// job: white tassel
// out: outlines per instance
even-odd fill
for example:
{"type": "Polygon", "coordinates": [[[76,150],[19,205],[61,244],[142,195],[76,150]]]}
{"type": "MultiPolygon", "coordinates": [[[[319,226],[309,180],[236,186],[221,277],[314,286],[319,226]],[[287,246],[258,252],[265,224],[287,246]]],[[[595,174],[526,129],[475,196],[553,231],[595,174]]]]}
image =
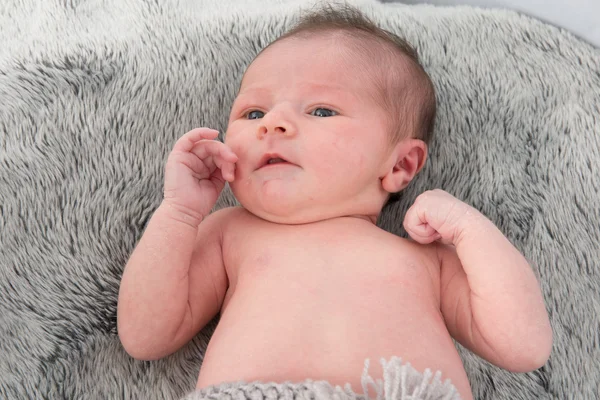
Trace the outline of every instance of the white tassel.
{"type": "Polygon", "coordinates": [[[369,386],[373,387],[376,394],[376,400],[460,400],[460,396],[455,388],[447,378],[442,384],[441,377],[441,372],[437,370],[434,375],[431,370],[427,369],[422,373],[420,373],[412,367],[410,363],[403,364],[401,358],[397,357],[392,357],[388,363],[384,358],[380,360],[383,370],[383,383],[379,378],[376,382],[368,373],[370,363],[369,359],[365,360],[365,365],[361,380],[365,400],[370,400],[369,393],[369,386]]]}

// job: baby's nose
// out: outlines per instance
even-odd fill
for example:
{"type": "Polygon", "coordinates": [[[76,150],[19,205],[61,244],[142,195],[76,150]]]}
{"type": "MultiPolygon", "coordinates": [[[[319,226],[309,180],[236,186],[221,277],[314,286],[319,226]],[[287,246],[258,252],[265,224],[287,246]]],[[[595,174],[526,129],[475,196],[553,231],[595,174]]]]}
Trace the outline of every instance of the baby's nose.
{"type": "Polygon", "coordinates": [[[279,110],[273,110],[269,112],[262,118],[257,131],[257,136],[260,140],[269,133],[282,134],[285,136],[292,136],[295,132],[295,128],[291,118],[283,113],[279,110]]]}
{"type": "Polygon", "coordinates": [[[259,126],[258,131],[258,135],[259,139],[263,138],[267,133],[271,132],[273,133],[284,134],[288,131],[287,130],[285,126],[274,126],[276,127],[270,129],[266,126],[263,124],[259,126]]]}

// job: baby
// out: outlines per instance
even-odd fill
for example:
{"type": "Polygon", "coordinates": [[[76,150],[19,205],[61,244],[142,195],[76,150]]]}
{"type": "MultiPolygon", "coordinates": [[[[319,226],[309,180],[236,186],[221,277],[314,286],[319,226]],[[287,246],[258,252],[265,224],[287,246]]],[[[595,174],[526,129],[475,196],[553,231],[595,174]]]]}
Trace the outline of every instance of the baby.
{"type": "MultiPolygon", "coordinates": [[[[424,165],[435,116],[435,89],[409,43],[379,28],[354,8],[326,8],[306,16],[293,29],[263,50],[247,68],[231,111],[224,144],[215,130],[200,127],[185,134],[176,142],[165,166],[164,196],[126,266],[121,283],[118,306],[118,332],[125,350],[136,359],[154,360],[169,355],[187,343],[219,312],[221,318],[208,346],[200,372],[197,389],[234,381],[301,382],[310,379],[361,388],[360,374],[366,361],[399,357],[412,366],[411,373],[440,370],[464,399],[472,399],[469,382],[452,338],[495,365],[516,372],[534,371],[545,363],[551,351],[552,334],[539,285],[526,259],[483,214],[442,190],[427,191],[418,197],[403,219],[409,240],[384,231],[375,224],[389,197],[405,188],[424,165]],[[210,213],[227,180],[240,205],[210,213]]],[[[383,366],[374,362],[370,374],[377,379],[383,377],[383,366]]]]}

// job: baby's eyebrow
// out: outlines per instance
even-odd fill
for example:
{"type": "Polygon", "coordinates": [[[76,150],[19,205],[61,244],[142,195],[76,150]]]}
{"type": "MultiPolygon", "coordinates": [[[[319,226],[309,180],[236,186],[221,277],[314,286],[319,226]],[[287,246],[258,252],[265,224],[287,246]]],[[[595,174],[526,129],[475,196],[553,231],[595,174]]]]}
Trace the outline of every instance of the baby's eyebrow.
{"type": "Polygon", "coordinates": [[[232,105],[232,110],[238,108],[247,103],[253,103],[259,101],[263,101],[268,98],[263,96],[257,93],[253,93],[253,92],[240,92],[236,97],[232,105]]]}
{"type": "Polygon", "coordinates": [[[249,88],[246,88],[242,90],[240,90],[237,96],[237,98],[241,97],[254,96],[270,96],[271,93],[269,89],[262,87],[253,87],[249,88]]]}
{"type": "MultiPolygon", "coordinates": [[[[303,97],[307,96],[314,97],[325,97],[327,102],[327,98],[333,97],[332,101],[340,101],[349,98],[349,97],[360,100],[361,97],[357,91],[341,85],[317,83],[307,83],[301,85],[298,90],[299,94],[303,97]]],[[[239,92],[234,102],[234,107],[240,106],[240,104],[256,102],[268,102],[272,100],[273,93],[269,88],[265,87],[253,86],[255,87],[244,88],[239,92]]]]}

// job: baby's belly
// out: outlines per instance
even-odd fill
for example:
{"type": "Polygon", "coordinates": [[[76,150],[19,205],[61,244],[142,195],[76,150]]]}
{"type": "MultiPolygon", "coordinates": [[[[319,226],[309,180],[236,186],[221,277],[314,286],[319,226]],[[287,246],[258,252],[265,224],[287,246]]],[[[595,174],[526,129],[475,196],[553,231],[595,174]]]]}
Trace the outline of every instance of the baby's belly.
{"type": "Polygon", "coordinates": [[[458,354],[448,334],[432,294],[427,292],[423,285],[408,288],[405,282],[390,282],[372,286],[369,282],[337,281],[331,284],[314,285],[307,281],[286,279],[275,285],[273,281],[256,281],[247,285],[239,285],[224,309],[219,323],[206,352],[198,383],[198,388],[231,381],[296,382],[307,380],[326,380],[335,385],[350,383],[355,392],[362,393],[360,381],[366,358],[370,359],[370,375],[375,379],[383,377],[379,359],[398,356],[421,372],[426,368],[442,371],[442,379],[449,378],[465,398],[470,398],[468,381],[458,354]],[[400,290],[397,284],[404,284],[400,290]]]}

